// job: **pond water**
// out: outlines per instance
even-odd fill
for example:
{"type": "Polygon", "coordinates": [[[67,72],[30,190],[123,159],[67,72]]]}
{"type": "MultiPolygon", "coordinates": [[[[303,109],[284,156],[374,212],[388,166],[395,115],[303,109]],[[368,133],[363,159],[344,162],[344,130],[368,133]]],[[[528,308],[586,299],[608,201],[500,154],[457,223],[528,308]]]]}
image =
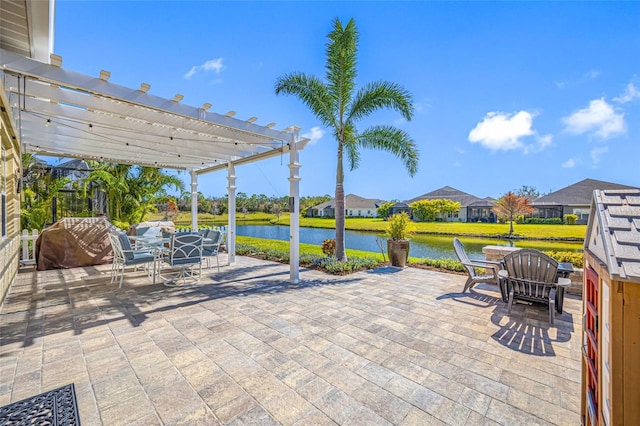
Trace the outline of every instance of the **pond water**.
{"type": "MultiPolygon", "coordinates": [[[[541,250],[582,251],[582,243],[578,242],[537,241],[531,240],[505,240],[482,238],[460,237],[461,241],[465,244],[465,249],[471,258],[483,259],[482,247],[489,245],[499,245],[523,248],[531,248],[541,250]]],[[[416,235],[411,239],[410,256],[421,258],[457,258],[453,249],[453,236],[416,235]]],[[[237,225],[237,235],[268,239],[289,241],[289,227],[280,225],[237,225]]],[[[345,242],[346,248],[375,252],[381,252],[376,242],[376,237],[382,238],[384,246],[386,251],[386,238],[383,233],[360,232],[346,230],[345,235],[345,242]]],[[[309,244],[320,245],[323,240],[335,238],[335,229],[306,228],[300,227],[300,242],[309,244]]]]}

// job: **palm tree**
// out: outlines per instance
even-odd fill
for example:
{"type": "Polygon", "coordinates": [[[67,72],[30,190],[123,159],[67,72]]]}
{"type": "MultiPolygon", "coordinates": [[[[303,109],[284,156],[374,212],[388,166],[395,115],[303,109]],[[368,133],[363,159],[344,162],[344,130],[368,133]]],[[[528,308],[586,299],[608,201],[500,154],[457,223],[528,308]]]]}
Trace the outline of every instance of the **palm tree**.
{"type": "Polygon", "coordinates": [[[369,127],[361,131],[357,130],[357,122],[381,108],[390,108],[399,112],[408,121],[412,119],[414,109],[411,94],[398,84],[382,81],[371,82],[356,90],[358,33],[353,18],[344,27],[337,17],[333,22],[333,29],[328,35],[328,41],[326,51],[326,69],[325,82],[317,77],[297,72],[282,76],[276,81],[275,92],[297,96],[307,106],[326,128],[330,128],[337,143],[337,163],[335,196],[336,238],[336,259],[346,261],[344,237],[345,223],[345,209],[343,155],[347,157],[351,171],[358,167],[360,158],[359,148],[368,148],[389,151],[401,160],[411,176],[416,174],[419,156],[415,143],[406,132],[395,127],[378,125],[369,127]]]}
{"type": "Polygon", "coordinates": [[[108,204],[108,212],[111,220],[122,221],[129,223],[141,222],[149,210],[161,198],[167,195],[166,188],[171,187],[177,190],[184,190],[184,184],[177,176],[166,174],[163,170],[152,167],[96,162],[91,162],[92,170],[86,178],[83,185],[83,192],[86,196],[88,187],[93,183],[106,193],[108,204]]]}

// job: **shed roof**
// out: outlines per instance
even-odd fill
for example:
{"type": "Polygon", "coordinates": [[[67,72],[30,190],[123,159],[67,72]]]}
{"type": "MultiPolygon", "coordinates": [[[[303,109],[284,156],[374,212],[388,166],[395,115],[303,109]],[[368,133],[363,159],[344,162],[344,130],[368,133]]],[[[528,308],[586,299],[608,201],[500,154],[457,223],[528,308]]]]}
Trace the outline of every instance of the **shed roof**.
{"type": "Polygon", "coordinates": [[[584,246],[607,265],[610,275],[617,280],[640,283],[640,189],[631,190],[594,190],[589,221],[584,246]]]}
{"type": "Polygon", "coordinates": [[[635,189],[636,187],[609,182],[591,179],[585,179],[578,182],[538,198],[532,202],[532,206],[559,205],[583,205],[587,206],[591,204],[593,194],[595,190],[606,190],[610,189],[614,190],[623,189],[635,189]]]}

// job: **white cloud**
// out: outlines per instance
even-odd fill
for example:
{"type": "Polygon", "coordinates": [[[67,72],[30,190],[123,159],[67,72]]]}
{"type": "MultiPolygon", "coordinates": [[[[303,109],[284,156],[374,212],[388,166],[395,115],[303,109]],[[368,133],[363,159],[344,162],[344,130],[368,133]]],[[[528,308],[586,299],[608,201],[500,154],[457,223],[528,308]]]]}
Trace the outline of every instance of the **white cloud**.
{"type": "Polygon", "coordinates": [[[622,134],[626,132],[626,125],[624,119],[624,114],[616,112],[612,106],[603,99],[591,100],[588,107],[579,110],[562,119],[566,126],[565,131],[576,134],[593,133],[604,139],[617,134],[622,134]]]}
{"type": "Polygon", "coordinates": [[[590,70],[582,76],[581,80],[588,80],[597,78],[601,73],[600,71],[594,70],[590,70]]]}
{"type": "Polygon", "coordinates": [[[565,168],[574,168],[577,163],[576,159],[570,158],[562,164],[562,167],[565,168]]]}
{"type": "Polygon", "coordinates": [[[191,68],[184,76],[185,79],[189,79],[198,72],[203,71],[213,71],[219,75],[224,67],[223,63],[223,59],[221,56],[220,58],[209,60],[200,65],[192,66],[191,68]]]}
{"type": "Polygon", "coordinates": [[[551,145],[554,137],[550,134],[546,135],[537,137],[537,144],[531,144],[524,147],[524,154],[528,154],[532,152],[539,152],[543,150],[547,147],[551,145]]]}
{"type": "Polygon", "coordinates": [[[618,97],[613,98],[614,101],[621,103],[627,103],[635,99],[640,99],[640,91],[634,84],[634,82],[630,82],[627,86],[623,94],[618,97]]]}
{"type": "Polygon", "coordinates": [[[403,117],[401,117],[399,118],[394,120],[393,122],[394,126],[401,126],[407,122],[403,117]]]}
{"type": "Polygon", "coordinates": [[[459,154],[464,155],[466,151],[465,150],[461,148],[456,146],[455,148],[454,146],[454,150],[459,154]]]}
{"type": "Polygon", "coordinates": [[[484,147],[493,150],[509,150],[523,147],[520,138],[534,134],[532,127],[533,114],[526,111],[520,111],[513,114],[509,114],[498,112],[493,112],[487,113],[483,120],[476,125],[469,134],[468,138],[470,142],[474,143],[478,142],[484,147]]]}
{"type": "Polygon", "coordinates": [[[590,155],[595,166],[599,163],[602,156],[603,155],[608,152],[608,147],[604,146],[605,147],[596,147],[592,149],[590,155]]]}
{"type": "Polygon", "coordinates": [[[553,136],[550,134],[546,134],[548,135],[541,136],[538,138],[538,142],[541,150],[552,144],[553,136]]]}
{"type": "Polygon", "coordinates": [[[324,136],[325,132],[324,130],[317,126],[315,126],[310,129],[310,131],[301,135],[302,137],[310,139],[309,145],[310,144],[311,145],[316,143],[324,136]]]}
{"type": "Polygon", "coordinates": [[[602,73],[597,70],[589,70],[576,80],[570,81],[559,81],[554,83],[559,89],[563,89],[568,86],[578,85],[590,80],[596,79],[602,73]]]}

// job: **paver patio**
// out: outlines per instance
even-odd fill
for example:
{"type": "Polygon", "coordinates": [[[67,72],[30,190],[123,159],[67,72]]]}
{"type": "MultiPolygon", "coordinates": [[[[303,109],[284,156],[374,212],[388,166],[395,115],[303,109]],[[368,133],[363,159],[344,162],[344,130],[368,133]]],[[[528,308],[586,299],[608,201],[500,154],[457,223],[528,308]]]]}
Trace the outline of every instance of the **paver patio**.
{"type": "Polygon", "coordinates": [[[517,305],[509,316],[496,288],[477,286],[471,293],[460,294],[466,277],[424,270],[385,268],[338,277],[303,269],[299,286],[288,285],[288,266],[239,256],[236,265],[206,270],[201,285],[175,289],[153,284],[143,272],[127,273],[122,290],[109,283],[110,266],[20,273],[0,311],[0,406],[73,382],[76,388],[82,425],[223,424],[260,424],[311,425],[336,424],[569,425],[579,425],[580,377],[580,299],[566,298],[565,311],[550,328],[545,307],[517,305]]]}

